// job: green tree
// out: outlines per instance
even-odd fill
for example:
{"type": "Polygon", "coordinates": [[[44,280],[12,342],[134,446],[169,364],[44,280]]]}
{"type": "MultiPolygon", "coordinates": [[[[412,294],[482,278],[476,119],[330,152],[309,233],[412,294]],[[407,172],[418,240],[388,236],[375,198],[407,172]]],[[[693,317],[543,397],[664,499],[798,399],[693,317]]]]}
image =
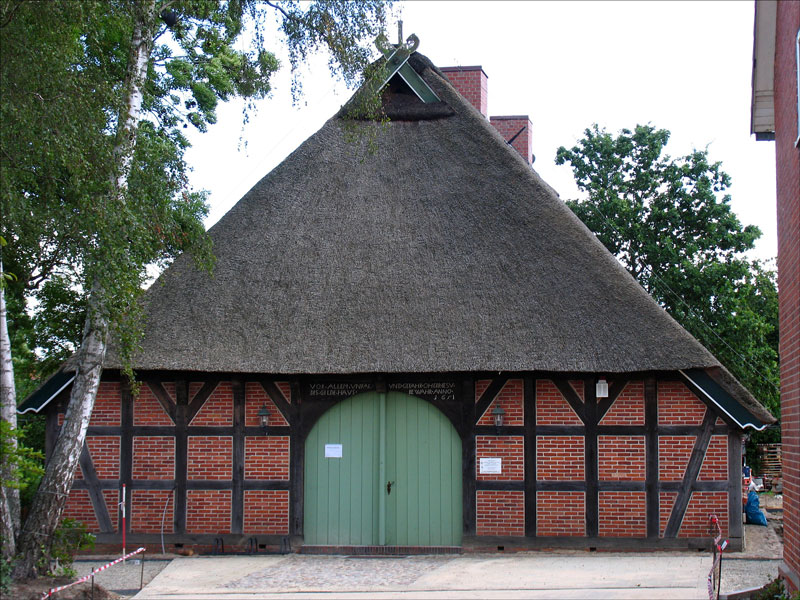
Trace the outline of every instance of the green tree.
{"type": "Polygon", "coordinates": [[[730,196],[725,193],[731,182],[719,163],[710,163],[707,150],[695,150],[687,156],[673,158],[663,152],[671,133],[649,125],[621,131],[615,136],[594,124],[574,147],[557,149],[556,165],[570,164],[578,189],[586,194],[585,198],[566,201],[573,211],[655,299],[726,366],[775,416],[779,414],[778,380],[777,295],[774,272],[745,256],[761,234],[756,226],[743,226],[730,207],[730,196]]]}
{"type": "MultiPolygon", "coordinates": [[[[73,360],[76,374],[65,419],[19,540],[15,578],[31,577],[53,538],[75,470],[95,398],[109,336],[113,333],[127,362],[141,332],[138,300],[148,265],[162,265],[182,251],[192,251],[200,264],[210,268],[213,259],[201,220],[206,211],[205,195],[188,190],[184,152],[189,144],[182,130],[192,126],[202,131],[215,122],[217,103],[237,96],[252,101],[269,95],[271,75],[280,67],[262,27],[270,16],[277,19],[294,68],[312,51],[327,49],[332,69],[354,84],[370,53],[364,46],[382,30],[388,5],[377,0],[290,2],[261,2],[254,0],[100,0],[31,2],[21,0],[0,5],[0,121],[0,153],[5,164],[0,190],[3,235],[8,239],[23,298],[35,296],[45,308],[76,306],[84,316],[82,336],[73,360]]],[[[49,329],[48,339],[68,345],[75,332],[73,327],[49,329]]]]}

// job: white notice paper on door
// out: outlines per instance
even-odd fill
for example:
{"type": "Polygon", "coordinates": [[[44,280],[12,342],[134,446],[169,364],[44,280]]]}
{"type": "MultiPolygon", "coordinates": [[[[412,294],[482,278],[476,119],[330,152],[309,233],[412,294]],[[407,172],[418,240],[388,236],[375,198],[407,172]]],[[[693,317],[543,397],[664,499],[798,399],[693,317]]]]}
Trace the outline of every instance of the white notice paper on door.
{"type": "Polygon", "coordinates": [[[480,474],[502,474],[502,458],[480,458],[480,474]]]}
{"type": "Polygon", "coordinates": [[[342,458],[342,444],[325,444],[325,458],[342,458]]]}

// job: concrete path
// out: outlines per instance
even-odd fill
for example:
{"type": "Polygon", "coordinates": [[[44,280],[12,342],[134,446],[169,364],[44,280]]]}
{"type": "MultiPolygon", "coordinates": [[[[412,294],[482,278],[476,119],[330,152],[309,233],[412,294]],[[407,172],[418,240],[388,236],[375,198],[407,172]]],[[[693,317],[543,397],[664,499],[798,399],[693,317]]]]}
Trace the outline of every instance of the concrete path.
{"type": "Polygon", "coordinates": [[[283,599],[397,598],[410,600],[433,598],[552,598],[557,599],[590,598],[707,599],[706,578],[712,560],[707,553],[656,553],[640,554],[574,553],[522,553],[513,555],[419,556],[395,558],[355,558],[301,555],[202,557],[176,559],[136,596],[136,600],[159,599],[186,600],[283,599]]]}

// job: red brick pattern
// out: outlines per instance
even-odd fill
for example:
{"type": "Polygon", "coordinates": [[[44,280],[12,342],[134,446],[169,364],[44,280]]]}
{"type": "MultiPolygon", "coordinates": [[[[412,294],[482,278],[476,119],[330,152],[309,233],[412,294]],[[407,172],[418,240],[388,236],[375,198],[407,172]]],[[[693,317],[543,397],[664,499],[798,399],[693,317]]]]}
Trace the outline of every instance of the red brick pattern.
{"type": "Polygon", "coordinates": [[[190,402],[204,386],[204,382],[190,382],[188,386],[188,398],[190,402]]]}
{"type": "Polygon", "coordinates": [[[645,436],[612,436],[600,435],[598,439],[598,455],[599,479],[606,481],[645,481],[645,436]]]}
{"type": "Polygon", "coordinates": [[[536,385],[536,421],[538,425],[582,425],[582,421],[563,397],[557,387],[549,380],[537,380],[536,385]]]}
{"type": "Polygon", "coordinates": [[[552,480],[557,481],[583,481],[585,477],[585,445],[583,436],[539,436],[536,441],[537,445],[536,453],[537,457],[537,480],[544,481],[552,480]]]}
{"type": "Polygon", "coordinates": [[[524,436],[476,436],[476,478],[480,481],[524,481],[524,436]],[[502,474],[480,474],[480,459],[488,457],[498,457],[502,459],[502,474]]]}
{"type": "Polygon", "coordinates": [[[584,393],[585,389],[585,382],[582,380],[572,380],[568,382],[583,403],[585,401],[585,397],[584,393]]]}
{"type": "Polygon", "coordinates": [[[599,496],[599,537],[646,537],[646,492],[608,492],[600,491],[599,496]]]}
{"type": "Polygon", "coordinates": [[[232,425],[233,406],[233,389],[230,382],[221,382],[210,396],[191,422],[190,426],[228,426],[232,425]]]}
{"type": "Polygon", "coordinates": [[[706,406],[687,388],[683,382],[675,381],[659,381],[658,386],[658,423],[665,425],[701,425],[706,412],[706,406]]]}
{"type": "Polygon", "coordinates": [[[162,386],[170,397],[173,403],[176,403],[177,394],[176,391],[176,386],[175,382],[162,382],[162,386]]]}
{"type": "Polygon", "coordinates": [[[121,411],[120,406],[121,401],[120,386],[119,382],[101,382],[98,389],[90,421],[90,426],[120,426],[121,411]]]}
{"type": "MultiPolygon", "coordinates": [[[[524,424],[523,381],[520,379],[508,380],[497,396],[492,402],[478,421],[478,425],[494,425],[494,417],[492,412],[499,401],[500,407],[506,412],[503,416],[503,424],[511,426],[519,426],[524,424]]],[[[476,382],[476,392],[475,401],[477,402],[489,383],[488,379],[476,382]]]]}
{"type": "Polygon", "coordinates": [[[696,440],[695,436],[659,436],[659,479],[662,481],[681,481],[684,474],[696,440]]]}
{"type": "Polygon", "coordinates": [[[187,479],[192,480],[230,480],[232,476],[232,436],[189,436],[188,443],[187,479]]]}
{"type": "Polygon", "coordinates": [[[798,591],[796,585],[800,580],[800,193],[800,152],[794,143],[798,133],[796,63],[796,38],[800,25],[800,2],[777,2],[774,82],[775,88],[775,141],[777,176],[778,272],[780,332],[782,471],[784,483],[784,568],[795,580],[786,579],[787,586],[792,593],[798,591]]]}
{"type": "Polygon", "coordinates": [[[165,426],[170,426],[174,425],[173,421],[165,411],[148,385],[144,384],[140,386],[138,395],[133,402],[133,417],[134,425],[140,426],[144,425],[165,426]]]}
{"type": "Polygon", "coordinates": [[[246,436],[245,441],[245,479],[268,480],[288,480],[290,455],[289,444],[290,440],[289,436],[246,436]]]}
{"type": "Polygon", "coordinates": [[[188,490],[187,495],[187,504],[186,527],[188,533],[229,533],[231,528],[231,490],[188,490]]]}
{"type": "Polygon", "coordinates": [[[121,499],[121,492],[118,490],[103,490],[102,492],[112,526],[115,531],[118,529],[120,512],[119,503],[121,499]]]}
{"type": "Polygon", "coordinates": [[[532,141],[532,125],[528,115],[522,116],[502,116],[498,117],[494,116],[490,118],[490,122],[500,134],[507,142],[513,138],[512,146],[526,161],[529,165],[533,163],[532,141]]]}
{"type": "Polygon", "coordinates": [[[645,425],[644,383],[641,381],[630,381],[626,385],[603,418],[600,422],[601,425],[645,425]]]}
{"type": "MultiPolygon", "coordinates": [[[[245,426],[261,426],[260,419],[258,412],[265,404],[269,413],[268,426],[287,426],[288,424],[286,420],[266,393],[263,387],[258,382],[248,382],[245,386],[245,426]]],[[[285,395],[288,390],[281,389],[285,395]]]]}
{"type": "Polygon", "coordinates": [[[250,534],[287,535],[289,531],[289,490],[244,490],[244,532],[250,534]]]}
{"type": "Polygon", "coordinates": [[[72,489],[69,494],[64,511],[62,515],[62,519],[70,518],[82,522],[90,532],[99,532],[99,527],[90,498],[88,490],[76,489],[72,489]]]}
{"type": "Polygon", "coordinates": [[[163,519],[164,533],[173,533],[174,512],[173,505],[174,499],[172,490],[132,490],[130,524],[132,533],[160,533],[163,519]]]}
{"type": "Polygon", "coordinates": [[[175,478],[175,438],[171,436],[136,436],[133,440],[133,448],[132,475],[134,480],[170,480],[175,478]]]}
{"type": "Polygon", "coordinates": [[[119,479],[120,452],[120,440],[119,436],[87,436],[86,440],[95,470],[99,479],[119,479]]]}
{"type": "Polygon", "coordinates": [[[677,497],[677,492],[659,492],[659,512],[660,534],[662,538],[665,531],[677,497]]]}
{"type": "Polygon", "coordinates": [[[477,517],[476,530],[477,535],[490,536],[524,536],[525,527],[524,518],[524,491],[498,491],[478,490],[476,494],[476,513],[477,517]]]}
{"type": "Polygon", "coordinates": [[[488,78],[480,66],[473,66],[471,67],[446,67],[441,69],[455,89],[479,111],[485,118],[488,114],[488,78]]]}
{"type": "Polygon", "coordinates": [[[710,537],[709,516],[714,513],[719,519],[723,537],[727,536],[728,528],[728,500],[727,493],[723,491],[715,492],[693,492],[677,537],[699,537],[706,538],[710,537]]]}
{"type": "Polygon", "coordinates": [[[723,435],[713,435],[709,444],[698,478],[701,480],[726,481],[728,478],[728,466],[727,437],[723,435]]]}
{"type": "Polygon", "coordinates": [[[536,510],[537,528],[537,536],[545,537],[552,536],[565,537],[584,536],[586,531],[585,520],[585,492],[537,492],[537,506],[536,510]]]}

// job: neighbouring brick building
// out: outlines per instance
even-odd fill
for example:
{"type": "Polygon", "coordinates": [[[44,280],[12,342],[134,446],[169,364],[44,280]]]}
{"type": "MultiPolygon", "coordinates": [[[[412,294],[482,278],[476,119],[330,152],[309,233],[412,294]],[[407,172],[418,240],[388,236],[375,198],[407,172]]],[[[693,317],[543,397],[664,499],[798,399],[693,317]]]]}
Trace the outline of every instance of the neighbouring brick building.
{"type": "Polygon", "coordinates": [[[776,149],[778,250],[779,324],[780,338],[782,467],[784,485],[784,561],[780,569],[789,590],[800,591],[800,148],[800,2],[759,1],[756,5],[755,22],[751,132],[760,140],[774,140],[776,149]]]}
{"type": "MultiPolygon", "coordinates": [[[[213,278],[196,270],[190,257],[180,257],[147,292],[147,332],[135,365],[142,384],[136,396],[120,377],[118,360],[110,353],[66,515],[86,521],[104,543],[120,542],[116,503],[125,483],[130,543],[168,543],[287,546],[312,551],[369,551],[375,547],[520,548],[551,547],[664,548],[708,546],[710,514],[717,514],[734,547],[742,547],[741,437],[746,428],[763,428],[774,419],[709,353],[658,306],[533,170],[529,117],[486,118],[487,79],[480,66],[440,70],[413,50],[382,92],[388,124],[334,118],[261,181],[210,231],[217,259],[213,278]]],[[[54,441],[72,376],[66,368],[22,407],[47,413],[49,445],[54,441]]]]}

